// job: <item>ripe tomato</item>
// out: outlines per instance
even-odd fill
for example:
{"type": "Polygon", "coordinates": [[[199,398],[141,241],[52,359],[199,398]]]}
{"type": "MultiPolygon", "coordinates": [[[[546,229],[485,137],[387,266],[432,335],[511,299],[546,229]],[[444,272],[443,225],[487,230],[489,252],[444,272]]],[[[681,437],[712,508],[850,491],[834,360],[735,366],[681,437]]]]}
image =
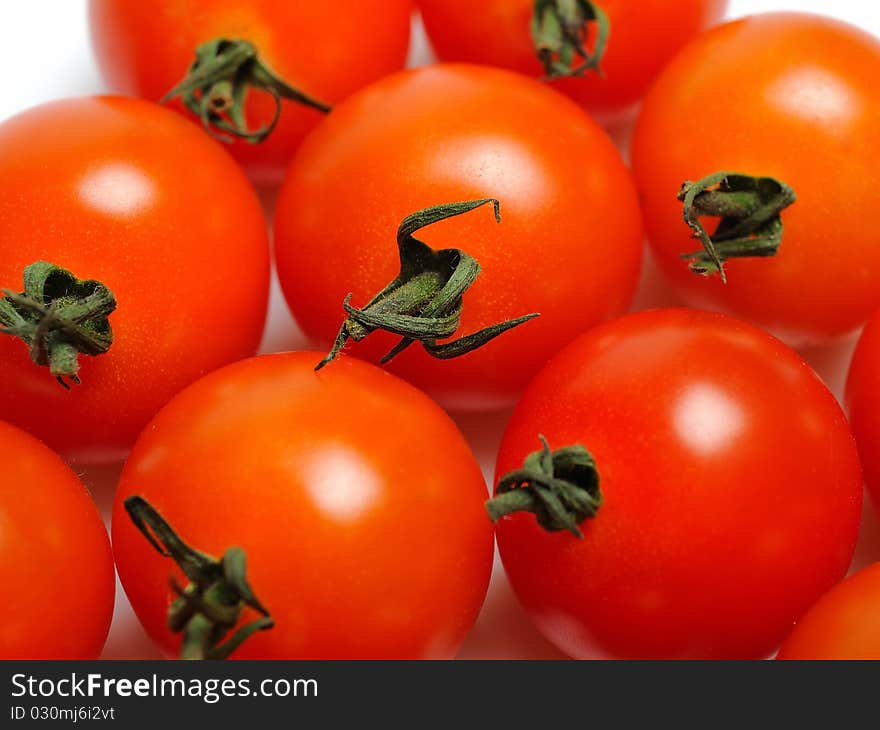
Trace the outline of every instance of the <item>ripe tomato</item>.
{"type": "MultiPolygon", "coordinates": [[[[496,407],[511,402],[537,370],[575,334],[619,314],[629,306],[638,279],[643,239],[637,198],[629,174],[609,138],[582,110],[558,93],[507,71],[464,65],[441,65],[397,74],[380,81],[337,107],[302,147],[287,176],[276,208],[276,260],[284,292],[295,317],[308,335],[328,347],[344,319],[343,298],[353,291],[353,304],[361,306],[396,276],[400,266],[395,234],[401,221],[412,213],[439,204],[488,198],[500,200],[501,224],[496,226],[489,210],[479,210],[429,227],[419,238],[435,249],[462,248],[482,265],[483,272],[465,296],[459,335],[537,311],[541,317],[456,360],[440,362],[414,347],[392,362],[389,369],[458,408],[496,407]]],[[[353,354],[378,361],[395,340],[380,332],[350,349],[353,354]]]]}
{"type": "Polygon", "coordinates": [[[629,316],[582,336],[556,357],[528,388],[505,433],[497,464],[498,478],[522,466],[527,455],[540,449],[539,435],[545,436],[552,449],[581,445],[595,458],[602,500],[595,517],[582,522],[583,539],[542,529],[532,515],[516,514],[500,519],[496,533],[503,563],[517,595],[541,631],[564,651],[576,657],[657,658],[762,658],[775,650],[799,615],[845,574],[856,544],[862,495],[861,474],[854,441],[839,405],[811,369],[797,354],[761,331],[722,315],[686,310],[658,310],[629,316]]]}
{"type": "Polygon", "coordinates": [[[644,103],[633,143],[634,170],[642,195],[649,237],[663,270],[688,302],[737,314],[770,329],[795,345],[818,343],[844,334],[860,326],[880,305],[880,232],[864,223],[873,216],[880,173],[873,161],[880,155],[880,95],[876,69],[880,67],[880,41],[856,28],[826,18],[801,14],[766,14],[735,21],[708,32],[686,47],[664,71],[644,103]],[[727,264],[729,281],[725,286],[718,277],[701,278],[690,272],[680,256],[700,248],[682,221],[682,204],[675,196],[682,184],[722,171],[775,178],[793,188],[798,200],[782,212],[783,239],[776,257],[732,260],[727,264]]]}
{"type": "Polygon", "coordinates": [[[54,102],[31,110],[0,124],[0,286],[21,293],[24,267],[42,259],[58,265],[82,280],[99,280],[114,293],[119,308],[108,317],[115,338],[107,354],[80,358],[82,383],[65,392],[45,369],[32,363],[27,346],[16,338],[0,335],[0,417],[40,437],[56,450],[90,456],[127,448],[150,418],[181,388],[220,365],[254,354],[259,342],[267,308],[269,268],[267,233],[261,207],[245,176],[221,147],[173,113],[139,100],[119,98],[85,98],[54,102]]]}
{"type": "MultiPolygon", "coordinates": [[[[173,0],[160,3],[139,3],[128,0],[90,0],[92,39],[104,77],[113,91],[159,101],[180,81],[194,61],[197,47],[213,39],[247,40],[254,45],[262,62],[290,85],[316,99],[334,105],[359,88],[404,66],[409,43],[412,0],[384,0],[380,3],[349,0],[334,2],[280,2],[276,0],[173,0]]],[[[255,145],[239,139],[232,147],[233,155],[258,179],[279,179],[300,142],[321,117],[320,111],[285,100],[279,123],[267,140],[255,145]]],[[[276,105],[267,93],[254,89],[245,109],[249,127],[256,130],[271,122],[276,105]]]]}
{"type": "Polygon", "coordinates": [[[863,332],[854,356],[849,373],[846,390],[846,400],[852,429],[856,439],[865,475],[865,481],[874,506],[880,511],[880,312],[873,317],[863,332]]]}
{"type": "Polygon", "coordinates": [[[3,466],[0,482],[0,577],[10,604],[4,615],[0,638],[0,659],[97,659],[104,645],[113,613],[115,586],[115,576],[109,540],[97,509],[82,484],[60,458],[32,436],[0,421],[0,462],[3,466]]]}
{"type": "Polygon", "coordinates": [[[793,631],[783,645],[777,658],[785,660],[876,660],[880,659],[880,576],[880,564],[875,564],[853,575],[823,596],[798,622],[793,631]]]}
{"type": "Polygon", "coordinates": [[[249,639],[234,656],[241,658],[391,658],[452,657],[476,618],[485,595],[492,564],[493,536],[482,506],[487,491],[479,467],[455,424],[427,396],[374,366],[346,357],[317,374],[312,371],[321,354],[307,352],[261,357],[237,363],[211,375],[184,391],[156,417],[137,443],[123,473],[113,517],[113,544],[120,577],[134,608],[150,635],[169,655],[178,653],[181,641],[165,626],[174,564],[158,555],[128,519],[123,501],[136,494],[150,502],[189,545],[218,557],[231,545],[246,552],[249,583],[276,626],[249,639]]]}
{"type": "MultiPolygon", "coordinates": [[[[608,16],[610,31],[608,45],[600,63],[601,75],[593,72],[574,78],[560,78],[553,81],[554,86],[594,112],[604,116],[615,115],[630,108],[641,99],[654,79],[676,51],[705,28],[721,19],[727,7],[727,0],[685,0],[677,2],[673,11],[666,0],[600,0],[597,4],[608,16]]],[[[479,12],[475,12],[471,0],[417,0],[429,37],[438,55],[445,61],[464,61],[507,68],[536,78],[543,74],[530,29],[535,7],[535,0],[490,0],[481,3],[479,12]]],[[[597,34],[594,25],[590,30],[588,45],[595,44],[597,34]]]]}

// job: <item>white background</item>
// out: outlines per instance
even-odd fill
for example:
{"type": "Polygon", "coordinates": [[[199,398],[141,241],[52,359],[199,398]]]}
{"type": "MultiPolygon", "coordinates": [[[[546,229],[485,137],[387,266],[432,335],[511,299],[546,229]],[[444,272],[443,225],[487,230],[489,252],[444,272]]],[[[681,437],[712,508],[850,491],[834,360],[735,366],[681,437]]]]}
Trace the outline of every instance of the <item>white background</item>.
{"type": "MultiPolygon", "coordinates": [[[[33,105],[59,97],[100,93],[104,91],[89,45],[85,0],[0,0],[0,26],[4,30],[0,53],[0,66],[5,70],[0,105],[0,120],[33,105]]],[[[487,603],[475,629],[460,655],[465,658],[557,658],[561,655],[535,632],[519,609],[497,564],[487,603]]],[[[880,6],[865,0],[842,0],[832,3],[809,0],[731,0],[731,16],[776,10],[799,10],[829,14],[851,22],[880,35],[880,6]]],[[[158,655],[140,629],[120,588],[117,598],[117,611],[104,656],[111,658],[150,658],[158,655]]],[[[507,413],[487,416],[468,416],[457,418],[480,458],[488,477],[492,472],[495,450],[507,413]]],[[[853,342],[848,342],[830,349],[804,353],[836,393],[840,394],[853,342]]],[[[275,289],[264,350],[290,347],[293,325],[275,289]]],[[[111,500],[118,467],[79,471],[92,488],[105,515],[111,500]]],[[[880,559],[880,529],[873,515],[867,512],[856,565],[880,559]]],[[[641,306],[669,302],[669,298],[649,265],[637,305],[641,306]]],[[[417,28],[411,56],[414,65],[430,61],[430,53],[422,33],[417,28]]]]}

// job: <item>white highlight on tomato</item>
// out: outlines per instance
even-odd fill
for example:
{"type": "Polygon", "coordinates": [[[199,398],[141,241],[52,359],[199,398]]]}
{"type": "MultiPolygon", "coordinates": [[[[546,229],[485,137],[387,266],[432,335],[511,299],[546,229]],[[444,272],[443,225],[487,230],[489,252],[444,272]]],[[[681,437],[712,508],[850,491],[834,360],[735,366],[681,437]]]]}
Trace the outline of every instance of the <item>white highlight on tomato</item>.
{"type": "Polygon", "coordinates": [[[92,170],[83,177],[79,185],[80,196],[90,207],[111,215],[135,215],[151,207],[156,199],[157,194],[153,181],[139,170],[124,163],[114,163],[101,166],[92,170]]]}
{"type": "Polygon", "coordinates": [[[859,114],[859,101],[841,78],[837,77],[818,67],[806,67],[788,72],[781,76],[766,92],[771,102],[788,114],[793,114],[813,123],[823,123],[831,134],[846,136],[848,127],[847,122],[859,114]]]}
{"type": "Polygon", "coordinates": [[[737,402],[716,386],[703,383],[698,383],[686,389],[681,396],[674,412],[674,425],[680,438],[699,454],[708,455],[728,447],[731,440],[739,436],[744,430],[746,417],[737,402]]]}
{"type": "Polygon", "coordinates": [[[381,483],[375,474],[371,465],[359,455],[341,447],[328,447],[316,451],[309,459],[304,472],[306,489],[316,507],[328,516],[340,522],[355,521],[376,504],[381,494],[381,483]]]}

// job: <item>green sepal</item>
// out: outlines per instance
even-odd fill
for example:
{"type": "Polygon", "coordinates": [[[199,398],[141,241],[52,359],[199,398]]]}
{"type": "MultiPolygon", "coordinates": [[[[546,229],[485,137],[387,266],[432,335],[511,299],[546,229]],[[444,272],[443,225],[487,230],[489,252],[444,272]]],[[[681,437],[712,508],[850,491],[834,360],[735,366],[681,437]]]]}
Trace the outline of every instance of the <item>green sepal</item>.
{"type": "Polygon", "coordinates": [[[419,211],[407,217],[400,225],[397,237],[400,265],[400,274],[363,308],[352,307],[350,294],[344,299],[343,306],[347,316],[328,355],[317,365],[316,370],[320,370],[336,358],[350,339],[359,342],[377,330],[389,332],[403,339],[382,358],[383,365],[418,341],[429,354],[438,359],[449,359],[462,356],[482,347],[504,333],[538,316],[531,314],[494,325],[453,341],[442,343],[437,342],[452,336],[458,331],[463,307],[463,296],[480,274],[480,265],[472,256],[459,249],[435,250],[414,237],[418,231],[435,223],[464,214],[489,204],[493,205],[496,221],[500,223],[500,203],[493,199],[445,204],[419,211]]]}
{"type": "Polygon", "coordinates": [[[186,77],[161,100],[163,104],[176,97],[180,97],[187,108],[200,119],[206,130],[223,141],[230,142],[237,138],[253,144],[263,142],[275,129],[282,113],[282,99],[289,100],[324,113],[331,111],[330,106],[291,86],[271,70],[260,58],[256,47],[247,41],[218,38],[200,45],[196,51],[196,58],[186,77]],[[256,130],[249,127],[245,111],[248,94],[252,88],[269,94],[275,102],[275,113],[270,123],[256,130]]]}
{"type": "Polygon", "coordinates": [[[589,0],[535,0],[532,22],[532,37],[536,54],[544,69],[547,79],[584,76],[590,70],[602,75],[601,64],[610,38],[611,28],[610,20],[600,5],[589,0]],[[597,28],[595,47],[591,52],[584,45],[589,23],[595,23],[597,28]]]}
{"type": "Polygon", "coordinates": [[[543,449],[527,455],[522,468],[503,475],[496,488],[496,496],[485,504],[491,520],[496,523],[505,516],[520,512],[534,513],[540,527],[550,532],[567,531],[579,538],[583,537],[580,526],[583,522],[596,516],[602,502],[599,473],[594,458],[583,446],[578,444],[552,451],[546,439],[540,436],[543,449]]]}
{"type": "Polygon", "coordinates": [[[772,257],[777,254],[783,241],[784,226],[780,213],[796,202],[797,197],[794,190],[784,182],[770,177],[757,177],[731,172],[719,172],[695,182],[685,182],[678,196],[683,205],[684,220],[702,245],[704,250],[683,255],[693,272],[705,276],[719,274],[723,282],[728,281],[724,263],[729,259],[772,257]],[[702,222],[703,216],[721,219],[714,233],[710,234],[702,222]]]}
{"type": "Polygon", "coordinates": [[[48,368],[51,374],[63,386],[69,390],[68,381],[79,384],[79,355],[98,356],[107,352],[114,341],[109,316],[117,307],[115,296],[103,283],[95,280],[80,280],[69,271],[49,262],[40,261],[26,267],[23,274],[24,291],[19,293],[6,289],[0,290],[5,295],[0,301],[0,333],[17,337],[28,345],[32,361],[37,365],[48,368]]]}
{"type": "Polygon", "coordinates": [[[168,626],[172,632],[182,634],[181,659],[225,659],[254,633],[272,628],[274,623],[268,611],[256,597],[247,580],[245,551],[236,547],[227,548],[221,560],[193,548],[183,541],[159,512],[142,497],[132,496],[125,500],[124,506],[134,524],[159,554],[174,561],[191,583],[183,588],[172,578],[169,585],[177,597],[168,608],[168,626]],[[260,613],[261,617],[236,629],[246,607],[260,613]]]}

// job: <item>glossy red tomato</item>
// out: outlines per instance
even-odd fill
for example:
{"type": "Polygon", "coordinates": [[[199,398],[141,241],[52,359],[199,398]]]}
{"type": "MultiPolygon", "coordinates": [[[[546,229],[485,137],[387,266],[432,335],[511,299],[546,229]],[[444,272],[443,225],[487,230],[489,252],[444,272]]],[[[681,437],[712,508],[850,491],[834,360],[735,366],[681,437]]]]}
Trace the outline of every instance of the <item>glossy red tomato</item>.
{"type": "Polygon", "coordinates": [[[83,485],[61,459],[36,439],[0,420],[0,462],[3,466],[0,478],[0,576],[8,602],[0,632],[0,660],[97,659],[104,645],[113,613],[115,586],[115,576],[109,540],[99,513],[83,485]]]}
{"type": "Polygon", "coordinates": [[[104,97],[57,101],[25,112],[0,125],[0,288],[22,292],[24,267],[41,260],[56,264],[82,280],[99,280],[114,293],[118,308],[109,317],[114,342],[107,353],[94,357],[80,356],[80,384],[67,391],[54,381],[47,368],[35,366],[23,341],[0,335],[0,417],[40,437],[54,449],[78,455],[100,456],[129,447],[146,422],[180,389],[211,370],[254,353],[260,340],[267,306],[269,274],[268,240],[262,209],[245,176],[221,146],[171,112],[140,100],[104,97]]]}
{"type": "Polygon", "coordinates": [[[113,543],[119,574],[131,603],[152,638],[170,655],[179,652],[180,642],[166,627],[173,563],[157,554],[129,520],[122,503],[133,494],[145,497],[189,545],[218,557],[231,545],[245,549],[250,586],[271,615],[276,627],[251,637],[234,656],[239,658],[294,659],[452,658],[470,629],[483,602],[492,566],[493,534],[484,512],[485,484],[476,461],[455,425],[431,399],[393,376],[361,361],[345,358],[316,374],[312,369],[320,354],[307,352],[263,357],[244,361],[214,373],[180,394],[148,427],[134,449],[123,473],[113,519],[113,543]]]}
{"type": "Polygon", "coordinates": [[[880,660],[880,571],[880,564],[875,564],[853,575],[823,596],[800,620],[784,644],[777,658],[787,660],[880,660]]]}
{"type": "MultiPolygon", "coordinates": [[[[721,19],[727,7],[727,0],[683,0],[672,6],[665,0],[600,0],[598,4],[608,16],[610,27],[609,43],[601,62],[602,75],[589,72],[584,77],[557,79],[553,85],[595,113],[605,116],[625,111],[640,100],[663,67],[681,47],[705,28],[721,19]]],[[[504,67],[537,78],[543,74],[530,30],[535,6],[534,0],[489,0],[481,3],[478,13],[470,0],[417,0],[432,44],[441,59],[448,61],[463,61],[504,67]]],[[[595,44],[597,30],[592,26],[588,46],[595,44]]]]}
{"type": "Polygon", "coordinates": [[[642,196],[649,237],[662,269],[688,302],[733,313],[768,328],[794,345],[817,343],[845,334],[861,325],[880,305],[880,232],[864,222],[873,216],[880,173],[872,161],[880,155],[880,88],[877,83],[880,41],[859,29],[824,17],[785,13],[754,16],[713,29],[692,42],[669,64],[646,99],[633,140],[633,166],[642,196]],[[798,201],[781,212],[782,242],[776,257],[730,260],[727,264],[728,283],[694,275],[680,256],[701,248],[682,219],[682,203],[675,197],[684,181],[696,181],[719,171],[773,177],[793,188],[798,201]]]}
{"type": "MultiPolygon", "coordinates": [[[[462,248],[479,262],[483,271],[465,297],[459,334],[465,335],[502,321],[537,312],[541,317],[507,333],[477,351],[455,360],[438,361],[414,346],[391,363],[390,369],[454,407],[479,408],[509,404],[541,366],[575,334],[624,311],[630,304],[639,275],[643,241],[638,202],[628,172],[609,138],[586,114],[567,99],[533,81],[505,71],[464,65],[441,65],[397,74],[372,85],[340,105],[303,145],[288,174],[276,209],[276,261],[285,296],[298,322],[310,337],[328,347],[346,316],[341,303],[350,291],[353,305],[362,306],[396,276],[400,268],[395,234],[404,217],[433,205],[487,198],[500,200],[501,223],[496,224],[488,207],[426,228],[418,237],[434,249],[462,248]]],[[[378,333],[350,348],[353,354],[376,361],[394,344],[394,338],[378,333]]]]}
{"type": "Polygon", "coordinates": [[[522,466],[527,455],[540,449],[539,435],[545,436],[553,450],[580,444],[593,454],[603,501],[595,517],[582,522],[583,538],[542,529],[531,514],[514,514],[499,521],[497,534],[502,560],[517,595],[543,634],[574,657],[657,658],[761,658],[773,653],[793,624],[817,598],[844,576],[856,545],[862,496],[861,474],[854,441],[839,405],[811,369],[796,353],[757,329],[721,315],[687,310],[658,310],[629,316],[582,336],[550,362],[530,386],[506,430],[497,464],[498,478],[522,466]]]}
{"type": "MultiPolygon", "coordinates": [[[[160,3],[141,3],[128,0],[90,0],[91,36],[103,74],[112,90],[158,101],[183,79],[200,45],[218,37],[252,42],[263,62],[289,85],[328,104],[336,104],[357,89],[404,66],[409,43],[411,0],[311,2],[281,2],[274,0],[165,0],[160,3]]],[[[286,100],[278,126],[265,142],[255,145],[237,140],[231,150],[255,178],[279,179],[300,141],[320,119],[322,113],[286,100]]],[[[246,107],[249,126],[254,130],[271,122],[275,105],[268,95],[255,89],[246,107]]]]}
{"type": "Polygon", "coordinates": [[[854,356],[847,381],[846,400],[852,428],[856,438],[864,471],[866,484],[875,506],[880,510],[880,314],[877,314],[869,323],[863,332],[854,356]]]}

